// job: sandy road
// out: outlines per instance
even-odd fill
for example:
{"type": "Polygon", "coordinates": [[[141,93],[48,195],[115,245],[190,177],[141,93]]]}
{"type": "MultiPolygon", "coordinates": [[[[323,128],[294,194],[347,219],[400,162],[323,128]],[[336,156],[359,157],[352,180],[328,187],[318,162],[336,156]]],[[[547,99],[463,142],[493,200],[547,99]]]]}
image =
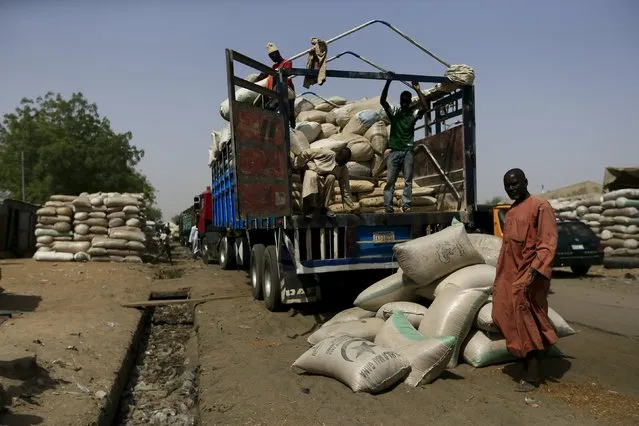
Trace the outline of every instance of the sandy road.
{"type": "Polygon", "coordinates": [[[292,311],[274,314],[267,311],[262,302],[252,301],[245,273],[237,271],[222,271],[213,266],[189,271],[190,283],[207,282],[206,289],[217,294],[239,294],[247,297],[201,304],[196,313],[200,348],[200,404],[201,424],[295,424],[299,425],[342,424],[389,424],[435,422],[439,424],[575,424],[636,424],[639,420],[639,346],[639,322],[635,321],[639,285],[634,282],[618,283],[597,278],[580,280],[556,279],[550,304],[568,319],[578,322],[579,334],[562,340],[559,346],[569,357],[553,361],[546,369],[551,381],[532,396],[542,405],[538,409],[527,405],[523,396],[512,391],[514,383],[511,374],[519,368],[516,364],[475,369],[462,365],[446,373],[434,383],[417,389],[402,385],[382,395],[356,394],[336,380],[315,376],[295,375],[290,369],[291,363],[310,346],[304,340],[321,316],[292,311]]]}

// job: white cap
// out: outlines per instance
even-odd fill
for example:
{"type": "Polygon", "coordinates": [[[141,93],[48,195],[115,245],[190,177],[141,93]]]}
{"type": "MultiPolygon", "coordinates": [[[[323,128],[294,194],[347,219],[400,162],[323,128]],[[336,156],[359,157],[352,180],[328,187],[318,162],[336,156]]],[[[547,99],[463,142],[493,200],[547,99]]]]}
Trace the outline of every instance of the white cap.
{"type": "Polygon", "coordinates": [[[270,42],[269,42],[266,47],[267,47],[267,53],[269,54],[279,50],[277,46],[274,43],[270,42]]]}

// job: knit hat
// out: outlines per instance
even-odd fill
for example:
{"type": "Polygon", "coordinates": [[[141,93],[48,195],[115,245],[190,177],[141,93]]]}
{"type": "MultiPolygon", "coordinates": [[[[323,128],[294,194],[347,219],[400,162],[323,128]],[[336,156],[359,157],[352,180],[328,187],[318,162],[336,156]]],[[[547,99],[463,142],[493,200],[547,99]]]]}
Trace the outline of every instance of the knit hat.
{"type": "Polygon", "coordinates": [[[267,53],[270,54],[274,52],[279,50],[277,46],[274,43],[270,42],[269,42],[266,47],[267,47],[267,53]]]}

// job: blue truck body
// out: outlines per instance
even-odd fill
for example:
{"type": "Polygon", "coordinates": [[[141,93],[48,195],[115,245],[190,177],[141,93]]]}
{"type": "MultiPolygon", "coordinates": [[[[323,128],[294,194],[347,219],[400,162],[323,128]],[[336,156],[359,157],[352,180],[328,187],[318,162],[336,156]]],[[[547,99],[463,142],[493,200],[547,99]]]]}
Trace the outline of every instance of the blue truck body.
{"type": "MultiPolygon", "coordinates": [[[[474,88],[468,85],[446,93],[437,93],[428,101],[432,109],[426,114],[425,137],[415,143],[423,149],[422,165],[416,164],[416,182],[442,184],[460,196],[457,209],[416,213],[378,214],[339,214],[335,218],[317,217],[311,219],[293,213],[291,206],[291,173],[278,175],[278,167],[269,168],[271,163],[289,164],[289,135],[284,88],[289,75],[313,74],[314,70],[292,69],[276,71],[236,52],[227,49],[231,135],[230,141],[219,148],[211,167],[213,213],[211,226],[204,235],[202,243],[204,263],[218,262],[224,270],[237,267],[249,269],[254,298],[264,299],[268,310],[277,310],[286,304],[318,301],[321,297],[320,274],[335,272],[352,273],[358,271],[385,270],[392,274],[398,266],[393,254],[393,245],[443,229],[454,219],[467,223],[471,221],[476,196],[474,106],[474,88]],[[277,82],[276,91],[269,91],[234,76],[233,64],[236,60],[272,76],[277,82]],[[280,101],[277,112],[240,104],[234,100],[235,85],[247,88],[280,101]],[[241,126],[253,126],[260,120],[264,137],[264,120],[271,120],[275,139],[262,139],[263,145],[247,137],[241,126]],[[248,154],[259,157],[260,149],[271,150],[250,169],[246,168],[248,154]],[[448,120],[457,118],[457,124],[448,130],[441,126],[448,120]],[[264,168],[264,177],[245,177],[246,173],[259,175],[264,168]],[[273,212],[278,214],[260,214],[260,209],[273,212]]],[[[387,79],[386,74],[338,71],[330,71],[343,78],[387,79]]],[[[443,77],[413,76],[396,74],[393,78],[438,83],[443,77]]]]}

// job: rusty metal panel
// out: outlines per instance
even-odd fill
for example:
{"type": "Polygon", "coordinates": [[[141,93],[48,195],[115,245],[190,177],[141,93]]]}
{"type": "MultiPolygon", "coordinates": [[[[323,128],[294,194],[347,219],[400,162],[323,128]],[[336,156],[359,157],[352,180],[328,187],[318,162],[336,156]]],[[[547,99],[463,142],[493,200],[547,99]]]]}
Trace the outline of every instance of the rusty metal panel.
{"type": "MultiPolygon", "coordinates": [[[[428,147],[441,168],[455,186],[461,185],[463,188],[464,174],[464,151],[463,126],[457,126],[441,133],[429,136],[416,142],[416,145],[422,144],[428,147]]],[[[414,179],[421,186],[428,186],[445,184],[437,170],[436,165],[423,153],[416,156],[414,164],[414,179]]]]}
{"type": "Polygon", "coordinates": [[[234,127],[233,132],[236,160],[238,213],[241,219],[246,219],[271,216],[276,217],[287,216],[291,214],[290,192],[288,166],[288,152],[285,137],[284,119],[281,114],[244,104],[236,103],[233,106],[233,119],[234,127]]]}

